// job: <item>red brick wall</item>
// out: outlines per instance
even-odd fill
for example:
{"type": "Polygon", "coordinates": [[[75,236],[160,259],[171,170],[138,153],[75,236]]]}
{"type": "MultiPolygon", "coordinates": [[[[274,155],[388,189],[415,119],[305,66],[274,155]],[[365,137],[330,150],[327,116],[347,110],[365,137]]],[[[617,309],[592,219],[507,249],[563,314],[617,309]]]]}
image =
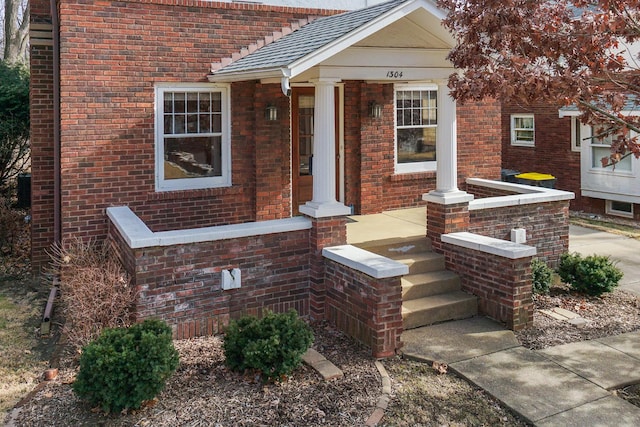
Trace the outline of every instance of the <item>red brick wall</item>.
{"type": "MultiPolygon", "coordinates": [[[[269,168],[265,173],[280,175],[272,182],[256,182],[256,154],[264,155],[264,143],[269,137],[272,157],[277,158],[289,145],[288,122],[280,130],[262,120],[265,98],[252,102],[256,89],[253,83],[235,84],[231,89],[233,129],[232,133],[233,183],[232,188],[162,193],[154,193],[154,82],[203,82],[211,64],[300,19],[319,14],[330,14],[336,11],[182,0],[106,1],[75,0],[61,2],[61,119],[63,185],[62,190],[62,216],[63,238],[71,235],[100,237],[107,234],[103,211],[109,205],[129,205],[155,230],[212,225],[286,216],[290,208],[288,182],[288,154],[276,172],[269,168]],[[261,193],[255,196],[259,184],[261,193]]],[[[44,135],[46,120],[35,116],[34,129],[42,129],[42,135],[34,133],[36,167],[42,167],[41,180],[34,179],[36,197],[44,190],[43,183],[49,180],[51,164],[38,163],[39,158],[50,157],[51,135],[44,135]]],[[[36,214],[34,220],[36,239],[51,243],[47,228],[51,220],[43,214],[36,214]]],[[[33,20],[38,20],[37,13],[49,14],[49,1],[32,1],[33,20]]],[[[281,95],[275,99],[284,106],[289,105],[281,95]]],[[[51,211],[51,202],[46,200],[43,210],[51,211]]],[[[272,96],[274,89],[262,87],[272,96]]],[[[33,250],[43,252],[36,244],[33,250]]]]}
{"type": "Polygon", "coordinates": [[[458,159],[458,185],[460,189],[466,189],[465,178],[479,178],[499,180],[501,168],[501,144],[500,121],[501,107],[499,102],[488,99],[482,102],[471,102],[457,106],[458,159]]]}
{"type": "MultiPolygon", "coordinates": [[[[31,206],[32,226],[32,265],[35,271],[46,265],[49,259],[44,250],[50,247],[54,237],[54,215],[53,206],[54,194],[53,183],[54,179],[53,170],[53,133],[53,47],[40,45],[32,43],[30,47],[30,85],[31,127],[30,131],[31,139],[31,192],[32,202],[31,206]]],[[[31,23],[51,23],[50,10],[50,2],[46,0],[31,0],[29,3],[31,23]]]]}
{"type": "Polygon", "coordinates": [[[379,358],[393,356],[402,345],[400,340],[403,327],[401,311],[402,307],[401,283],[399,277],[384,279],[376,279],[325,258],[325,279],[327,291],[326,300],[326,318],[340,329],[357,340],[370,347],[374,357],[379,358]]]}
{"type": "Polygon", "coordinates": [[[31,193],[32,239],[31,243],[32,253],[32,264],[35,270],[44,266],[49,260],[45,252],[53,242],[54,236],[54,189],[53,116],[53,48],[49,46],[32,45],[30,52],[30,76],[31,132],[31,193]]]}
{"type": "Polygon", "coordinates": [[[110,226],[109,238],[131,276],[139,294],[135,313],[138,320],[151,317],[160,318],[173,326],[175,339],[216,333],[227,324],[230,318],[237,318],[244,314],[260,315],[265,308],[281,313],[293,308],[302,316],[309,315],[309,230],[175,246],[129,249],[115,228],[110,226]],[[221,270],[240,267],[242,276],[242,288],[222,291],[221,286],[221,270]]]}
{"type": "Polygon", "coordinates": [[[580,194],[580,153],[571,150],[571,118],[559,118],[558,113],[559,108],[550,107],[546,104],[536,104],[530,106],[504,105],[502,115],[502,147],[503,151],[502,168],[524,172],[532,172],[547,173],[556,177],[555,189],[575,192],[576,198],[571,203],[571,209],[584,210],[584,201],[580,194]],[[511,115],[519,113],[534,114],[535,126],[535,147],[520,147],[511,145],[510,120],[511,115]]]}
{"type": "Polygon", "coordinates": [[[558,201],[531,205],[523,205],[470,211],[470,223],[468,231],[473,233],[505,240],[510,240],[510,231],[514,228],[524,228],[527,232],[527,245],[535,246],[537,250],[536,257],[545,260],[552,268],[556,267],[562,254],[568,251],[569,237],[569,201],[558,201]]]}
{"type": "Polygon", "coordinates": [[[461,277],[462,289],[479,297],[479,312],[505,324],[511,329],[517,331],[533,324],[532,278],[531,273],[531,257],[522,258],[514,260],[445,243],[444,250],[447,269],[454,271],[461,277]]]}

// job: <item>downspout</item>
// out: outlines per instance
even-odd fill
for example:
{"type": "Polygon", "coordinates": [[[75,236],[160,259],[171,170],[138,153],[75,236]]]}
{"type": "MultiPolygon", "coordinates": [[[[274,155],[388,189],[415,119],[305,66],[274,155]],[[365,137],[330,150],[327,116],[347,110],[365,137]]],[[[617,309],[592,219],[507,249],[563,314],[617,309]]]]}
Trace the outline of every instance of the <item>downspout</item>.
{"type": "Polygon", "coordinates": [[[58,245],[61,241],[61,149],[60,126],[61,115],[60,112],[60,46],[59,21],[57,4],[57,0],[50,0],[53,38],[53,142],[54,188],[54,217],[53,244],[58,245]]]}

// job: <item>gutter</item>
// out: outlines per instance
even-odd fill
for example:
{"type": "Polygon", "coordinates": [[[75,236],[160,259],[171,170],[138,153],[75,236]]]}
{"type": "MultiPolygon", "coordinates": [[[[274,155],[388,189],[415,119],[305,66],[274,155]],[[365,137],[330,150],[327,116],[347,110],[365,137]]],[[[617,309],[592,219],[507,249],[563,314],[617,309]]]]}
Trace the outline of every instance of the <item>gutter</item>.
{"type": "Polygon", "coordinates": [[[59,31],[60,29],[57,5],[57,0],[50,0],[53,40],[53,141],[54,145],[53,149],[54,179],[54,217],[53,244],[58,245],[61,241],[61,150],[60,123],[61,119],[60,106],[60,36],[59,31]]]}

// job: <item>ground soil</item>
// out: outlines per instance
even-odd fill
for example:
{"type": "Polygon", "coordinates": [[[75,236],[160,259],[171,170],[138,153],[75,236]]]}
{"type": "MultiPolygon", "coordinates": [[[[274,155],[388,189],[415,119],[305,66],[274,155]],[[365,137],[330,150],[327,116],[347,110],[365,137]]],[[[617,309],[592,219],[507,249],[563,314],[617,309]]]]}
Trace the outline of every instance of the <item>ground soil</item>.
{"type": "MultiPolygon", "coordinates": [[[[23,257],[16,260],[17,266],[6,257],[0,270],[0,373],[3,377],[0,402],[6,408],[15,405],[21,397],[25,397],[7,417],[8,425],[25,426],[302,426],[319,425],[336,426],[363,425],[372,413],[382,392],[380,377],[369,351],[324,323],[313,324],[315,339],[314,347],[345,372],[344,378],[326,382],[308,366],[303,365],[282,383],[264,385],[258,378],[229,371],[225,366],[221,336],[178,341],[174,343],[180,354],[180,366],[157,399],[137,410],[119,414],[106,414],[78,400],[70,388],[77,371],[77,353],[56,345],[56,335],[40,337],[37,332],[49,288],[47,282],[29,279],[23,257]],[[59,368],[59,375],[52,381],[42,381],[43,373],[50,361],[59,368]]],[[[441,373],[430,366],[396,357],[382,362],[390,376],[392,387],[389,405],[380,425],[395,426],[467,426],[492,425],[517,426],[528,425],[484,392],[451,373],[441,373]]],[[[640,329],[640,302],[636,296],[619,290],[600,299],[574,294],[564,286],[555,286],[549,296],[535,296],[534,327],[517,334],[523,345],[533,349],[626,332],[640,329]],[[577,327],[545,316],[538,310],[557,306],[573,311],[590,321],[585,326],[577,327]]],[[[613,393],[640,407],[640,386],[634,384],[613,393]]],[[[53,322],[54,332],[61,327],[58,316],[53,322]]]]}

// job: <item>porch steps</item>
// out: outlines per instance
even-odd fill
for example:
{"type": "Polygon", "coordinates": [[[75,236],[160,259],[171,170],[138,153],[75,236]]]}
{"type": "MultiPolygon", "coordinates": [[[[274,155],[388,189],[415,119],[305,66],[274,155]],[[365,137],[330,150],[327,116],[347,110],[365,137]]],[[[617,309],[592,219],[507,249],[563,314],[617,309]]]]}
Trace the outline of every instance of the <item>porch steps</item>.
{"type": "Polygon", "coordinates": [[[403,305],[402,312],[404,329],[410,329],[450,320],[456,320],[471,317],[477,314],[477,298],[461,290],[460,279],[458,275],[445,269],[444,256],[431,251],[430,241],[425,237],[419,236],[411,238],[388,239],[374,242],[368,242],[358,246],[367,250],[387,257],[403,263],[409,266],[409,274],[402,278],[402,285],[403,305]]]}

